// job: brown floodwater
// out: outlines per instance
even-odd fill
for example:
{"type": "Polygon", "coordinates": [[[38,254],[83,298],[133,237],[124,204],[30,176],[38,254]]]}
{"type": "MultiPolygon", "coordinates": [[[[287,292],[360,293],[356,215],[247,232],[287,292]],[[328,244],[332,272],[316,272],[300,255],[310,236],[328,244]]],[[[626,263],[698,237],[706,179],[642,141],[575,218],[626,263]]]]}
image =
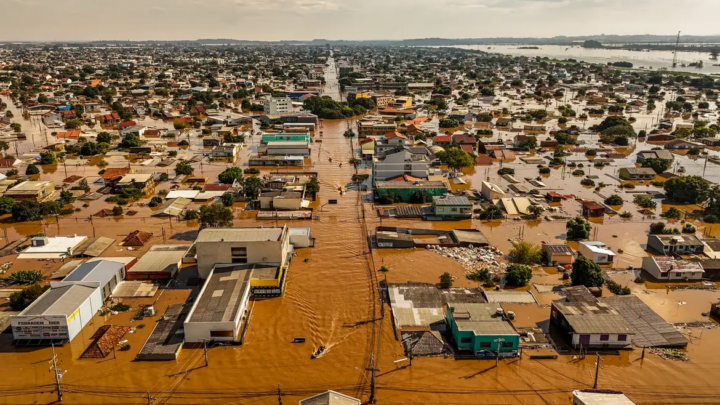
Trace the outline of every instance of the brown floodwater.
{"type": "MultiPolygon", "coordinates": [[[[405,355],[393,329],[389,307],[380,307],[377,280],[435,282],[445,270],[456,277],[456,286],[476,287],[464,277],[460,264],[425,249],[368,250],[367,235],[380,225],[442,229],[473,228],[482,230],[491,243],[507,253],[513,240],[522,239],[535,243],[565,241],[565,221],[542,222],[492,221],[429,222],[378,218],[366,195],[347,184],[355,170],[348,163],[339,168],[338,162],[348,162],[358,142],[342,137],[347,122],[324,121],[322,143],[314,143],[312,162],[303,169],[320,172],[321,193],[315,207],[337,198],[338,205],[324,205],[319,220],[288,222],[292,226],[310,226],[317,240],[315,248],[299,250],[289,272],[286,292],[283,297],[256,301],[244,346],[210,348],[209,365],[205,368],[202,348],[184,347],[177,362],[138,362],[132,361],[153,327],[153,319],[144,320],[146,327],[126,336],[132,349],[102,360],[78,360],[95,329],[105,323],[136,326],[129,313],[104,317],[98,316],[68,345],[56,349],[63,375],[64,404],[145,404],[148,391],[154,404],[276,404],[279,385],[286,405],[330,388],[365,400],[369,399],[371,358],[375,361],[378,404],[569,404],[572,390],[590,388],[594,384],[595,356],[580,360],[564,355],[555,360],[530,360],[527,354],[520,359],[502,360],[496,369],[493,361],[416,358],[410,367],[403,367],[405,355]],[[329,348],[322,357],[311,361],[310,354],[321,344],[329,348]],[[305,344],[290,343],[297,335],[308,338],[305,344]],[[386,274],[375,274],[382,264],[390,268],[386,274]]],[[[720,372],[720,329],[688,331],[693,337],[687,362],[670,362],[647,352],[643,361],[639,349],[603,356],[599,388],[622,390],[638,404],[717,404],[717,377],[720,372]]],[[[35,223],[1,223],[11,239],[43,231],[50,235],[78,234],[113,237],[118,241],[136,228],[155,233],[152,243],[191,243],[198,223],[152,218],[150,207],[133,206],[136,216],[87,220],[90,214],[113,205],[100,200],[72,216],[35,223]]],[[[51,348],[17,349],[11,345],[11,334],[0,336],[0,362],[4,370],[0,391],[5,394],[0,402],[11,404],[50,403],[55,400],[53,375],[48,370],[51,348]]],[[[646,233],[650,220],[637,215],[631,220],[607,217],[595,226],[594,239],[605,241],[613,250],[623,248],[616,267],[639,266],[645,253],[646,233]]],[[[634,292],[671,322],[701,318],[718,292],[670,291],[633,286],[634,292]],[[677,308],[677,302],[694,302],[677,308]]],[[[540,305],[511,305],[518,326],[535,326],[548,321],[550,301],[559,297],[552,293],[539,293],[531,288],[540,305]]],[[[555,169],[544,181],[550,188],[586,199],[599,199],[593,190],[580,187],[579,179],[555,169]]],[[[154,301],[160,314],[171,304],[185,301],[190,290],[167,290],[150,299],[127,300],[133,307],[154,301]]],[[[13,255],[3,260],[16,262],[12,269],[40,269],[47,274],[62,264],[43,261],[19,261],[13,255]]],[[[479,167],[467,174],[471,186],[487,176],[505,188],[508,184],[495,174],[499,163],[489,170],[479,167]]],[[[257,221],[239,205],[233,207],[236,226],[271,225],[275,221],[257,221]]],[[[559,274],[537,268],[532,283],[554,285],[563,283],[559,274]]],[[[150,247],[129,251],[113,243],[103,256],[140,256],[150,247]]],[[[195,169],[212,181],[228,165],[215,163],[195,169]]],[[[538,176],[534,165],[523,167],[515,160],[516,179],[538,176]]],[[[98,176],[96,167],[68,168],[68,175],[98,176]]],[[[579,213],[580,205],[570,199],[560,204],[569,217],[579,213]]],[[[60,182],[66,177],[63,167],[42,176],[60,182]]],[[[591,171],[609,184],[618,184],[605,175],[615,168],[591,171]]],[[[629,195],[623,194],[626,201],[622,209],[638,212],[629,195]]],[[[629,273],[620,281],[632,285],[629,273]]],[[[163,171],[139,166],[138,170],[163,171]]],[[[369,172],[369,167],[361,166],[359,172],[369,172]]]]}

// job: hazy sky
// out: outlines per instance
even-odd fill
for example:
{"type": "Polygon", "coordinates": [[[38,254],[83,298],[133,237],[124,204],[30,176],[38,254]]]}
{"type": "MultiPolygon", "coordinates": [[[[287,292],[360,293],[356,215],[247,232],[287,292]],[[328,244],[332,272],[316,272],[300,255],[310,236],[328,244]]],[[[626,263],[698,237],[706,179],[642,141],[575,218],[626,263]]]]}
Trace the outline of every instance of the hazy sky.
{"type": "Polygon", "coordinates": [[[261,40],[302,39],[402,39],[432,37],[459,38],[613,34],[673,34],[680,30],[689,35],[720,34],[716,19],[720,14],[720,0],[694,0],[689,4],[675,0],[116,0],[0,0],[0,41],[19,40],[86,40],[109,39],[121,40],[223,38],[261,40]]]}

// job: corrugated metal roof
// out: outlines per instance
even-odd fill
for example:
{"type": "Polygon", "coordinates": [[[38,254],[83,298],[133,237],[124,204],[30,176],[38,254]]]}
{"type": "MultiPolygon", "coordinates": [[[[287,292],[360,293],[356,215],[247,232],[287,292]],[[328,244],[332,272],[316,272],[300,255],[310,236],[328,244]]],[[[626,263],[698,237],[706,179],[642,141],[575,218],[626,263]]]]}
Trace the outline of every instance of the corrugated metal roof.
{"type": "Polygon", "coordinates": [[[85,286],[80,284],[71,284],[50,289],[19,315],[23,316],[44,315],[62,315],[69,316],[98,288],[85,286]]]}
{"type": "Polygon", "coordinates": [[[177,270],[180,262],[191,245],[154,245],[147,253],[141,257],[133,267],[128,270],[129,273],[152,272],[172,272],[177,270]]]}
{"type": "Polygon", "coordinates": [[[483,294],[489,303],[524,303],[535,304],[536,302],[534,296],[527,291],[484,291],[483,294]]]}
{"type": "Polygon", "coordinates": [[[181,214],[187,207],[191,202],[191,200],[186,198],[175,198],[177,199],[169,200],[165,201],[161,207],[152,214],[152,216],[177,216],[181,214]]]}
{"type": "Polygon", "coordinates": [[[77,268],[64,279],[63,282],[76,281],[97,281],[104,285],[116,275],[124,265],[124,264],[113,261],[99,260],[101,261],[89,262],[84,263],[77,268]]]}

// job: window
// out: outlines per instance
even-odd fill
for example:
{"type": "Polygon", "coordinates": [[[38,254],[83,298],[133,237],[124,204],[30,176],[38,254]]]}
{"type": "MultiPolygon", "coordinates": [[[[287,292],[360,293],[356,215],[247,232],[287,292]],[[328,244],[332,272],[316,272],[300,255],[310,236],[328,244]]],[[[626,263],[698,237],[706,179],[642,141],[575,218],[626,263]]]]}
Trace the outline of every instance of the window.
{"type": "Polygon", "coordinates": [[[491,346],[491,342],[481,342],[480,345],[481,348],[490,348],[491,346]]]}
{"type": "Polygon", "coordinates": [[[605,334],[601,334],[603,335],[600,335],[600,341],[609,341],[609,335],[605,334]]]}
{"type": "Polygon", "coordinates": [[[247,248],[245,247],[232,247],[231,250],[231,255],[234,256],[247,256],[247,248]]]}
{"type": "Polygon", "coordinates": [[[513,342],[502,342],[502,347],[505,348],[512,348],[514,346],[513,342]]]}
{"type": "Polygon", "coordinates": [[[461,337],[461,343],[464,344],[468,344],[472,343],[472,338],[470,337],[461,337]]]}
{"type": "Polygon", "coordinates": [[[456,208],[451,208],[451,212],[455,212],[454,213],[458,211],[458,209],[456,208]]]}
{"type": "Polygon", "coordinates": [[[619,335],[618,336],[618,341],[627,341],[627,335],[623,334],[619,335]]]}
{"type": "Polygon", "coordinates": [[[234,335],[233,331],[231,330],[229,331],[211,331],[210,334],[211,337],[233,337],[234,335]]]}
{"type": "Polygon", "coordinates": [[[235,258],[232,258],[232,263],[235,264],[245,264],[247,263],[247,259],[246,257],[242,258],[243,257],[239,257],[235,258]]]}

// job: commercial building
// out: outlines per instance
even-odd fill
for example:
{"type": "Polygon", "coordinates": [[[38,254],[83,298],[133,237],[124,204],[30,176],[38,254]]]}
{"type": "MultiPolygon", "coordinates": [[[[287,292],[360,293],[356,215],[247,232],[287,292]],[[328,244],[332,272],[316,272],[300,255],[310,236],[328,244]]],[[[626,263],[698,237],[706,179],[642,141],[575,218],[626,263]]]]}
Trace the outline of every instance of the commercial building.
{"type": "Polygon", "coordinates": [[[211,271],[184,323],[185,342],[196,343],[204,340],[227,341],[237,341],[239,337],[239,329],[245,314],[250,294],[250,281],[253,271],[245,266],[217,265],[211,271]]]}
{"type": "Polygon", "coordinates": [[[263,152],[270,156],[301,156],[306,157],[311,155],[311,145],[303,141],[270,141],[268,144],[258,148],[258,152],[263,152]]]}
{"type": "Polygon", "coordinates": [[[312,143],[312,140],[309,132],[299,133],[287,133],[283,132],[281,133],[267,133],[263,134],[261,140],[261,144],[266,145],[271,142],[282,141],[302,141],[308,144],[312,143]]]}
{"type": "Polygon", "coordinates": [[[398,195],[403,202],[409,202],[412,196],[418,192],[424,192],[428,197],[443,196],[447,194],[448,187],[445,182],[441,181],[378,181],[376,184],[378,198],[388,194],[398,195]]]}
{"type": "Polygon", "coordinates": [[[299,405],[361,405],[362,402],[358,399],[330,390],[323,393],[299,401],[299,405]]]}
{"type": "Polygon", "coordinates": [[[597,241],[584,241],[579,243],[578,250],[581,255],[601,265],[607,264],[611,264],[614,262],[616,254],[609,249],[605,243],[597,241]]]}
{"type": "Polygon", "coordinates": [[[277,227],[220,228],[207,228],[200,231],[195,243],[197,254],[197,260],[198,270],[201,278],[207,279],[216,264],[259,264],[278,267],[282,271],[288,265],[292,248],[289,241],[289,231],[287,226],[277,227]]]}
{"type": "Polygon", "coordinates": [[[291,98],[272,98],[263,101],[263,109],[265,114],[273,115],[290,113],[293,111],[292,102],[291,98]]]}
{"type": "Polygon", "coordinates": [[[304,166],[304,156],[260,156],[256,155],[249,159],[249,166],[304,166]]]}
{"type": "Polygon", "coordinates": [[[700,262],[685,260],[678,260],[672,257],[660,256],[655,257],[644,257],[643,260],[642,268],[656,279],[659,280],[682,281],[699,280],[703,278],[704,270],[700,262]]]}
{"type": "Polygon", "coordinates": [[[609,305],[600,301],[589,292],[585,286],[569,287],[565,289],[566,299],[553,302],[551,309],[551,323],[567,332],[570,336],[569,344],[575,348],[621,348],[629,346],[631,342],[630,338],[634,333],[631,327],[620,313],[609,305]]]}
{"type": "Polygon", "coordinates": [[[657,252],[665,254],[671,254],[675,253],[680,254],[702,254],[705,249],[705,245],[700,239],[693,235],[660,235],[650,234],[648,237],[647,247],[653,249],[657,252]]]}
{"type": "Polygon", "coordinates": [[[498,352],[501,357],[517,356],[519,351],[520,338],[518,333],[509,321],[505,318],[503,309],[496,304],[480,303],[459,303],[447,302],[445,306],[445,318],[459,351],[469,351],[480,357],[487,357],[496,356],[498,352]]]}
{"type": "Polygon", "coordinates": [[[31,241],[31,246],[19,254],[18,259],[62,259],[66,257],[70,257],[74,255],[77,248],[81,246],[87,240],[87,236],[59,236],[53,237],[41,236],[33,237],[31,241]]]}
{"type": "Polygon", "coordinates": [[[28,200],[40,202],[46,201],[54,193],[55,183],[52,181],[25,181],[7,190],[3,196],[13,198],[17,202],[28,200]]]}
{"type": "Polygon", "coordinates": [[[103,306],[104,301],[108,298],[122,280],[125,270],[125,264],[113,261],[101,260],[82,264],[66,277],[63,281],[51,282],[49,289],[18,315],[9,317],[15,345],[39,345],[61,344],[71,341],[103,306]]]}
{"type": "Polygon", "coordinates": [[[389,123],[368,121],[361,121],[358,126],[359,137],[374,136],[382,136],[397,130],[397,125],[393,123],[389,123]]]}
{"type": "Polygon", "coordinates": [[[472,217],[473,209],[473,205],[467,197],[461,196],[446,195],[444,196],[432,196],[432,205],[434,216],[444,219],[467,219],[472,217]]]}

